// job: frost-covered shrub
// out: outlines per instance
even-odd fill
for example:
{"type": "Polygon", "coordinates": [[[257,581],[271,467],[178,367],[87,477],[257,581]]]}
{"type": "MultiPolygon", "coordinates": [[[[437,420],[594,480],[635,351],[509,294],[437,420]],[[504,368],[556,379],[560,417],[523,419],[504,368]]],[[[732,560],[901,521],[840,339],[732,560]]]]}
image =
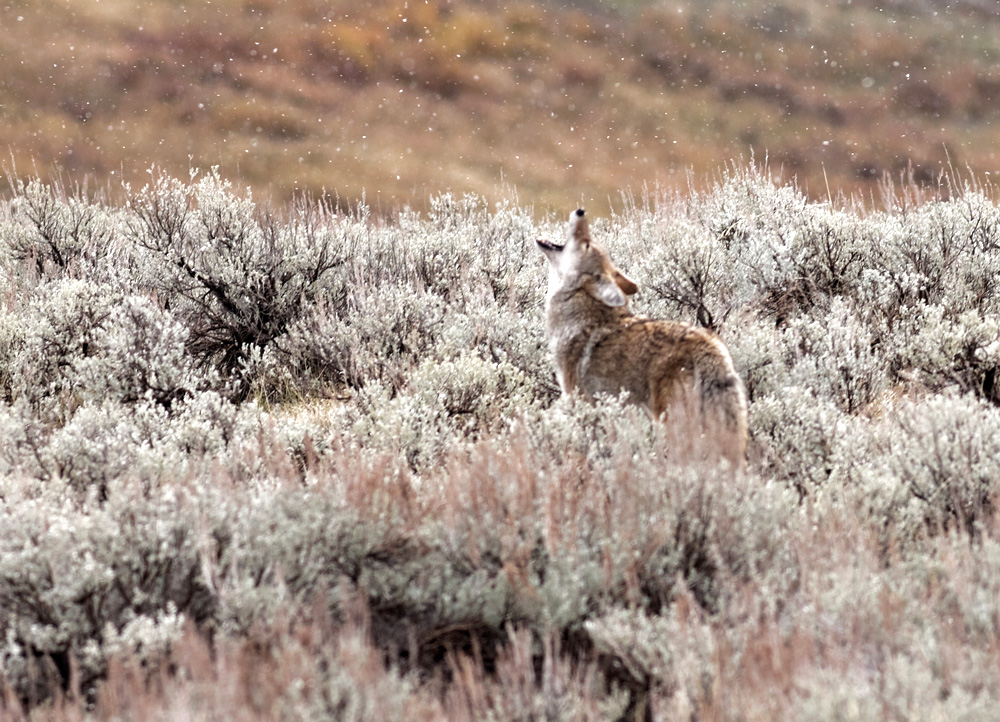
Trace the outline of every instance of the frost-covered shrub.
{"type": "Polygon", "coordinates": [[[209,384],[211,375],[198,370],[186,349],[189,330],[180,320],[144,296],[126,295],[103,285],[72,278],[42,284],[20,313],[4,317],[1,345],[8,400],[25,399],[43,418],[66,418],[76,406],[91,401],[113,400],[124,403],[152,401],[166,408],[209,384]]]}
{"type": "Polygon", "coordinates": [[[866,262],[874,238],[878,231],[875,225],[846,212],[811,205],[802,215],[797,227],[788,229],[796,284],[806,308],[825,299],[841,296],[852,296],[862,270],[866,262]]]}
{"type": "MultiPolygon", "coordinates": [[[[263,489],[252,495],[242,509],[226,508],[226,536],[216,538],[205,568],[218,594],[217,622],[226,633],[245,634],[260,622],[270,621],[284,603],[310,604],[320,592],[343,591],[362,585],[375,612],[383,605],[402,604],[406,598],[434,593],[419,584],[432,560],[426,557],[419,539],[404,533],[405,527],[394,514],[385,514],[380,518],[358,518],[357,510],[348,507],[336,492],[345,488],[335,481],[300,490],[263,489]]],[[[366,477],[358,487],[374,481],[366,477]]]]}
{"type": "Polygon", "coordinates": [[[407,387],[394,394],[390,388],[374,384],[365,388],[358,398],[363,417],[353,423],[352,432],[365,438],[377,448],[392,450],[403,455],[414,468],[437,463],[446,456],[449,447],[460,448],[467,442],[489,432],[503,428],[529,405],[532,394],[519,370],[507,362],[487,362],[471,352],[447,359],[428,358],[412,370],[407,387]]]}
{"type": "Polygon", "coordinates": [[[781,319],[799,307],[810,305],[808,298],[802,296],[797,280],[793,246],[802,217],[812,211],[805,198],[792,187],[773,184],[756,169],[734,169],[712,192],[692,198],[689,212],[692,218],[718,240],[730,260],[726,270],[736,285],[739,303],[759,303],[763,312],[781,319]]]}
{"type": "Polygon", "coordinates": [[[441,298],[431,293],[404,286],[386,285],[354,289],[350,292],[343,312],[337,313],[320,303],[289,329],[287,336],[279,341],[277,361],[283,366],[292,368],[303,384],[311,380],[320,385],[344,384],[355,389],[373,382],[396,388],[403,386],[407,376],[423,355],[431,354],[444,321],[444,304],[441,298]]]}
{"type": "Polygon", "coordinates": [[[35,418],[23,401],[11,406],[0,404],[0,478],[5,492],[9,486],[18,486],[21,478],[44,481],[52,477],[44,458],[44,450],[49,436],[47,426],[35,418]]]}
{"type": "Polygon", "coordinates": [[[761,532],[786,514],[792,498],[742,486],[730,470],[693,462],[678,465],[667,434],[630,408],[602,417],[591,405],[563,406],[515,428],[510,439],[474,450],[472,476],[458,473],[424,482],[433,493],[445,496],[454,509],[444,515],[452,536],[449,544],[461,552],[473,548],[476,568],[514,560],[515,582],[538,598],[526,608],[551,624],[574,627],[594,608],[624,600],[656,610],[669,604],[682,578],[705,606],[718,604],[721,593],[721,579],[753,573],[781,557],[775,546],[775,538],[761,532]],[[565,448],[550,440],[589,440],[589,444],[565,448]]]}
{"type": "Polygon", "coordinates": [[[957,528],[964,531],[973,531],[992,516],[1000,477],[1000,410],[969,397],[938,395],[915,401],[904,401],[873,428],[866,454],[867,463],[859,465],[858,472],[871,519],[882,526],[889,537],[909,538],[926,530],[957,528]]]}
{"type": "Polygon", "coordinates": [[[788,369],[788,379],[792,384],[809,389],[820,398],[832,400],[850,415],[863,409],[886,390],[888,383],[885,361],[875,344],[871,333],[846,301],[835,299],[827,312],[794,320],[781,332],[782,360],[788,369]]]}
{"type": "Polygon", "coordinates": [[[374,381],[397,389],[424,357],[451,358],[478,346],[480,354],[495,361],[510,360],[523,370],[536,372],[538,351],[544,343],[539,326],[525,328],[518,315],[521,310],[536,319],[542,305],[538,279],[544,277],[540,259],[526,253],[532,224],[524,213],[503,203],[490,215],[481,199],[470,196],[458,200],[449,195],[432,198],[429,223],[408,210],[401,213],[395,224],[364,228],[364,242],[355,244],[353,256],[345,261],[344,281],[325,291],[276,342],[260,367],[264,374],[300,391],[343,384],[356,389],[374,381]]]}
{"type": "MultiPolygon", "coordinates": [[[[509,202],[505,201],[498,204],[482,230],[475,233],[472,239],[472,245],[476,252],[475,263],[479,277],[485,280],[491,292],[490,298],[498,307],[506,309],[514,314],[530,314],[537,309],[542,298],[542,288],[539,283],[545,272],[544,267],[535,254],[535,222],[524,209],[515,207],[509,202]]],[[[465,307],[468,312],[476,305],[474,301],[465,307]]]]}
{"type": "Polygon", "coordinates": [[[750,430],[761,458],[757,461],[770,476],[793,486],[805,494],[820,490],[838,470],[842,471],[853,450],[852,420],[834,401],[817,396],[815,391],[798,386],[789,386],[779,392],[756,400],[750,407],[750,430]]]}
{"type": "Polygon", "coordinates": [[[487,222],[487,210],[483,199],[470,194],[456,200],[450,193],[432,198],[428,215],[429,227],[421,228],[426,232],[412,233],[423,224],[414,216],[400,218],[400,232],[404,235],[402,261],[414,282],[452,302],[460,299],[469,286],[468,282],[477,256],[484,250],[479,246],[475,231],[487,222]]]}
{"type": "Polygon", "coordinates": [[[98,719],[143,719],[155,722],[174,720],[231,718],[236,713],[252,718],[286,722],[307,719],[336,719],[355,722],[407,719],[444,722],[459,718],[445,712],[438,697],[417,682],[416,676],[384,664],[384,656],[370,637],[371,622],[358,611],[342,623],[316,610],[310,616],[261,624],[251,638],[206,640],[189,627],[171,647],[166,664],[149,666],[160,669],[168,666],[174,673],[162,676],[156,689],[147,683],[143,656],[125,653],[113,659],[107,683],[99,691],[90,713],[98,719]]]}
{"type": "Polygon", "coordinates": [[[37,496],[9,495],[0,500],[0,518],[5,532],[0,540],[0,596],[4,601],[0,617],[4,627],[4,646],[0,658],[7,682],[23,693],[22,685],[30,685],[32,661],[46,654],[55,660],[74,658],[80,665],[81,680],[89,684],[102,670],[108,655],[129,644],[137,653],[156,654],[181,630],[177,614],[199,621],[211,615],[213,603],[201,577],[197,549],[197,517],[172,488],[148,495],[133,487],[101,504],[91,501],[81,506],[53,489],[37,496]]]}
{"type": "Polygon", "coordinates": [[[483,303],[496,303],[521,312],[541,298],[538,292],[538,280],[544,278],[542,266],[535,257],[533,223],[529,215],[507,203],[498,204],[494,213],[489,213],[485,200],[468,194],[459,199],[450,194],[432,197],[427,223],[409,211],[400,216],[398,229],[390,246],[392,263],[388,266],[383,256],[378,265],[383,271],[390,266],[394,271],[392,280],[397,283],[404,282],[429,290],[445,299],[453,309],[465,310],[483,303]]]}
{"type": "Polygon", "coordinates": [[[35,179],[27,182],[19,181],[11,207],[11,223],[4,228],[3,243],[7,252],[14,261],[29,262],[40,276],[57,277],[71,271],[78,276],[85,276],[91,269],[87,267],[105,253],[118,228],[113,215],[102,205],[88,200],[81,194],[69,196],[61,189],[35,179]]]}
{"type": "Polygon", "coordinates": [[[454,358],[426,361],[413,371],[410,382],[410,395],[419,395],[429,407],[436,402],[449,417],[464,417],[468,419],[465,429],[488,428],[505,415],[527,408],[531,396],[520,371],[508,363],[485,360],[472,353],[465,353],[454,358]]]}
{"type": "Polygon", "coordinates": [[[81,279],[71,280],[58,280],[43,284],[16,317],[6,325],[3,362],[9,381],[9,393],[12,400],[24,399],[42,418],[65,418],[79,402],[81,365],[96,352],[98,337],[121,298],[105,287],[81,279]]]}
{"type": "Polygon", "coordinates": [[[0,418],[4,434],[0,442],[0,473],[11,476],[15,486],[19,478],[35,479],[73,490],[77,499],[92,496],[100,500],[106,499],[116,483],[124,480],[139,483],[146,489],[158,488],[188,474],[202,472],[233,444],[249,444],[258,428],[251,408],[238,408],[214,392],[207,391],[191,396],[167,409],[151,401],[124,404],[111,400],[80,405],[62,424],[40,423],[26,414],[23,403],[10,407],[0,407],[0,418]]]}
{"type": "Polygon", "coordinates": [[[458,356],[473,349],[480,358],[515,368],[523,378],[524,388],[518,392],[526,399],[533,397],[554,400],[558,395],[559,389],[551,362],[541,319],[542,303],[539,299],[536,308],[517,314],[500,304],[486,303],[470,306],[464,313],[448,317],[441,327],[438,354],[449,357],[458,356]]]}
{"type": "Polygon", "coordinates": [[[790,185],[776,186],[756,171],[735,171],[709,195],[692,199],[689,214],[726,250],[725,273],[737,296],[735,303],[752,306],[760,314],[781,323],[802,313],[808,313],[815,307],[825,307],[833,297],[853,295],[861,273],[871,262],[872,243],[881,231],[877,224],[849,213],[810,203],[790,185]]]}
{"type": "Polygon", "coordinates": [[[710,328],[723,328],[735,310],[742,316],[747,310],[780,323],[840,295],[850,294],[864,260],[867,226],[851,215],[808,203],[793,187],[775,185],[756,170],[733,169],[712,192],[685,199],[658,199],[652,207],[634,208],[623,218],[624,230],[611,233],[621,251],[619,265],[639,283],[640,293],[634,305],[643,312],[686,320],[710,328]]]}
{"type": "Polygon", "coordinates": [[[76,411],[66,424],[53,432],[39,455],[48,476],[62,481],[75,490],[87,493],[93,491],[100,500],[107,499],[109,484],[125,476],[141,479],[149,485],[151,474],[155,476],[161,460],[153,451],[153,446],[158,445],[165,414],[155,407],[143,407],[139,409],[126,409],[110,402],[99,406],[84,405],[76,411]]]}
{"type": "Polygon", "coordinates": [[[733,329],[720,336],[729,349],[735,367],[742,378],[751,407],[756,400],[770,394],[780,393],[783,388],[789,385],[788,376],[788,369],[782,361],[781,344],[782,336],[776,332],[773,321],[745,315],[733,329]]]}
{"type": "Polygon", "coordinates": [[[719,330],[734,309],[737,301],[734,289],[735,279],[731,269],[731,260],[719,237],[704,226],[685,220],[680,223],[654,217],[645,217],[639,231],[644,238],[643,263],[636,262],[636,271],[626,271],[639,286],[643,308],[652,315],[689,320],[712,330],[719,330]],[[652,295],[664,303],[651,306],[646,294],[652,295]]]}
{"type": "Polygon", "coordinates": [[[132,243],[148,252],[152,264],[143,280],[189,326],[188,349],[203,365],[212,366],[234,382],[236,397],[246,396],[252,384],[249,368],[278,337],[282,336],[331,282],[331,271],[342,265],[352,252],[352,225],[335,222],[324,209],[312,206],[299,209],[285,222],[258,209],[250,198],[237,195],[230,184],[213,173],[190,185],[161,174],[129,200],[132,213],[126,225],[132,243]]]}
{"type": "MultiPolygon", "coordinates": [[[[886,348],[888,356],[885,366],[888,372],[909,382],[937,391],[955,389],[994,401],[1000,399],[1000,388],[997,384],[997,372],[1000,367],[1000,327],[996,316],[972,310],[953,315],[942,305],[920,305],[902,310],[891,335],[892,345],[886,348]]],[[[875,333],[880,336],[890,337],[882,324],[878,324],[875,333]]]]}
{"type": "Polygon", "coordinates": [[[886,368],[892,378],[919,383],[936,390],[954,387],[994,400],[998,334],[994,320],[1000,310],[997,280],[1000,269],[1000,255],[996,251],[996,233],[1000,217],[994,204],[973,191],[951,201],[930,203],[902,214],[877,216],[870,221],[877,224],[857,294],[857,308],[887,358],[886,368]]]}
{"type": "MultiPolygon", "coordinates": [[[[691,717],[697,704],[703,700],[717,675],[712,660],[718,652],[718,641],[692,608],[689,599],[684,599],[664,614],[650,615],[640,610],[616,609],[586,622],[584,628],[599,652],[621,665],[621,674],[626,681],[650,694],[656,694],[658,710],[662,713],[681,718],[691,717]]],[[[646,705],[655,703],[647,698],[646,705]]]]}
{"type": "Polygon", "coordinates": [[[995,309],[997,259],[996,248],[997,231],[1000,226],[1000,213],[992,202],[975,192],[968,192],[956,200],[931,202],[902,214],[879,217],[878,235],[874,237],[871,256],[874,268],[885,274],[893,287],[895,304],[910,306],[920,303],[943,303],[952,308],[975,309],[981,311],[995,309]]]}
{"type": "Polygon", "coordinates": [[[616,451],[627,457],[634,453],[645,455],[665,450],[667,442],[665,430],[654,426],[645,412],[628,404],[625,397],[602,396],[597,403],[589,403],[577,397],[562,397],[548,407],[524,418],[524,429],[532,445],[541,452],[551,454],[553,458],[568,464],[578,460],[586,460],[588,464],[605,467],[610,464],[616,451]]]}
{"type": "Polygon", "coordinates": [[[133,295],[123,298],[110,309],[102,324],[94,333],[92,353],[74,365],[83,398],[96,399],[111,399],[124,403],[151,401],[168,409],[174,404],[210,384],[210,377],[196,369],[194,360],[187,352],[189,329],[173,314],[163,309],[146,297],[133,295]]]}

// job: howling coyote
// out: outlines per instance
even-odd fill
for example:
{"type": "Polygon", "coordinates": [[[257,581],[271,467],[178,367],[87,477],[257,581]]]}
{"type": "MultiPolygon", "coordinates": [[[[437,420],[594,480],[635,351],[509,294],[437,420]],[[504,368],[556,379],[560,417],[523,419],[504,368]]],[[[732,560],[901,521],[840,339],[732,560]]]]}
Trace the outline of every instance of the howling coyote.
{"type": "Polygon", "coordinates": [[[598,393],[618,394],[625,391],[631,401],[645,407],[654,418],[669,422],[685,435],[692,449],[728,459],[735,467],[744,465],[747,436],[747,405],[743,386],[726,347],[713,333],[684,323],[650,319],[631,314],[626,297],[639,291],[637,285],[612,264],[606,250],[592,240],[583,208],[571,214],[568,238],[564,246],[538,239],[537,243],[550,262],[546,310],[548,338],[562,392],[567,395],[577,390],[589,398],[598,393]]]}

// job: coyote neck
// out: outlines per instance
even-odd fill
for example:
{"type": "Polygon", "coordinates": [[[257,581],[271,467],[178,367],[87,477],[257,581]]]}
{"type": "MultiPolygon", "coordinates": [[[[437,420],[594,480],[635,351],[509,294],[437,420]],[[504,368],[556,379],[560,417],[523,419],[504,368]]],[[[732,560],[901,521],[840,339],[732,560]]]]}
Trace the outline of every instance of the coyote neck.
{"type": "Polygon", "coordinates": [[[569,393],[577,389],[579,378],[585,374],[593,346],[614,328],[620,326],[623,320],[633,316],[627,307],[611,308],[594,301],[584,290],[562,297],[558,294],[547,302],[547,328],[550,350],[554,358],[560,387],[563,393],[569,393]]]}

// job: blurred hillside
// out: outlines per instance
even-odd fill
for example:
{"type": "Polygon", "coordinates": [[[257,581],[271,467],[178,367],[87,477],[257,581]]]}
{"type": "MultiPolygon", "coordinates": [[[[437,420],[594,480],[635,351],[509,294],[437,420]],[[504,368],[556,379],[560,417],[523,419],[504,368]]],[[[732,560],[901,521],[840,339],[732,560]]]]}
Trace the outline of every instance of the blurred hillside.
{"type": "Polygon", "coordinates": [[[880,178],[909,172],[917,182],[932,185],[949,163],[984,177],[1000,171],[1000,20],[994,3],[848,0],[589,3],[387,0],[364,4],[339,0],[218,0],[196,4],[169,0],[10,0],[0,6],[0,151],[18,176],[59,173],[115,188],[121,178],[142,184],[152,163],[182,177],[192,167],[220,166],[223,174],[281,202],[300,190],[353,202],[364,194],[377,209],[424,202],[429,194],[445,189],[494,196],[505,187],[516,187],[521,201],[545,210],[584,202],[597,209],[619,202],[621,190],[641,191],[642,185],[683,186],[689,169],[702,179],[733,159],[763,158],[814,196],[872,190],[880,178]]]}

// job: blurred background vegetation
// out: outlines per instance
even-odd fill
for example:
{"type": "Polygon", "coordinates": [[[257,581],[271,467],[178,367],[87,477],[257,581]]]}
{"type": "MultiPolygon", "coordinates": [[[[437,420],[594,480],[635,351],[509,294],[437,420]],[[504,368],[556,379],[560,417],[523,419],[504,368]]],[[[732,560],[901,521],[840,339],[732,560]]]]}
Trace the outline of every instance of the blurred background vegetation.
{"type": "Polygon", "coordinates": [[[124,181],[143,184],[151,164],[177,175],[212,166],[280,203],[301,192],[351,205],[362,197],[382,212],[407,204],[423,208],[429,195],[446,189],[496,198],[512,190],[541,212],[584,203],[598,211],[619,205],[623,193],[702,182],[734,159],[764,161],[815,199],[843,193],[868,195],[886,175],[932,186],[950,166],[986,179],[1000,171],[1000,10],[987,0],[813,0],[771,3],[764,0],[575,2],[472,0],[289,0],[151,0],[5,0],[0,6],[0,149],[9,172],[0,186],[8,190],[11,177],[62,175],[114,191],[124,181]]]}

